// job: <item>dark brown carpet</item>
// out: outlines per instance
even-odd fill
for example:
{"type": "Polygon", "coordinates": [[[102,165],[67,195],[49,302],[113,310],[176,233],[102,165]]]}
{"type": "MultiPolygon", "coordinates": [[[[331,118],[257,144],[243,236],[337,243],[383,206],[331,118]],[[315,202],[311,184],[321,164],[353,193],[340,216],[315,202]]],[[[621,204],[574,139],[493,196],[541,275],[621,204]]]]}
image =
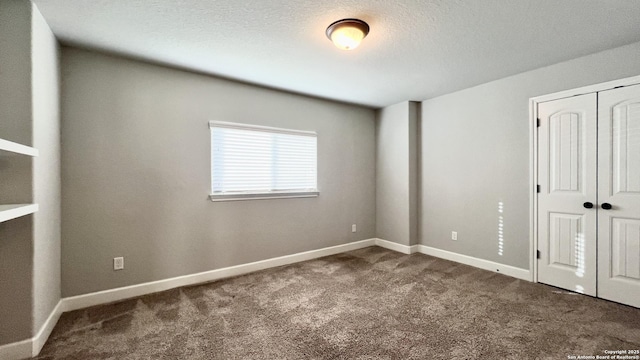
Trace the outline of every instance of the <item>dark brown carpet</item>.
{"type": "Polygon", "coordinates": [[[532,283],[421,254],[405,255],[376,247],[365,249],[259,272],[212,283],[167,291],[114,304],[100,306],[63,314],[38,359],[554,359],[567,359],[569,355],[602,355],[604,350],[623,350],[640,349],[640,310],[607,301],[569,293],[545,285],[532,283]]]}

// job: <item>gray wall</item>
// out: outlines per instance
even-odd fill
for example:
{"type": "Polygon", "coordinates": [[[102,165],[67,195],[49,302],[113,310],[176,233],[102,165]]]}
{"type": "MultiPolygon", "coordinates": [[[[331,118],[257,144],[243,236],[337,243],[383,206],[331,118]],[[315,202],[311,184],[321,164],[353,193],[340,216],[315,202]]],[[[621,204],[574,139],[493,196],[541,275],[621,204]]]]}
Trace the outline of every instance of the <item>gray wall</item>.
{"type": "Polygon", "coordinates": [[[60,300],[61,292],[60,265],[60,229],[61,225],[60,196],[61,187],[60,174],[60,113],[59,109],[60,95],[58,43],[38,9],[33,4],[32,19],[32,66],[33,144],[39,151],[39,156],[33,160],[33,192],[34,202],[39,204],[39,211],[33,216],[33,323],[35,332],[39,330],[60,300]]]}
{"type": "MultiPolygon", "coordinates": [[[[31,47],[31,5],[29,1],[19,0],[0,1],[0,138],[31,146],[31,63],[30,59],[31,47]]],[[[0,345],[29,338],[32,333],[32,279],[33,251],[32,236],[33,226],[31,215],[0,223],[0,345]]],[[[0,151],[0,203],[32,203],[32,158],[27,156],[11,155],[0,151]]]]}
{"type": "Polygon", "coordinates": [[[65,297],[204,271],[375,237],[375,112],[370,109],[300,96],[63,46],[62,51],[62,250],[62,292],[65,297]],[[261,200],[211,203],[208,199],[210,191],[210,147],[209,120],[229,121],[314,131],[318,132],[318,198],[261,200]],[[125,256],[125,270],[112,271],[112,257],[125,256]],[[351,223],[358,224],[358,233],[351,233],[351,223]]]}
{"type": "Polygon", "coordinates": [[[421,133],[421,167],[420,244],[522,268],[529,268],[529,146],[528,99],[535,96],[640,74],[640,42],[630,45],[587,56],[517,75],[422,102],[421,133]],[[504,206],[504,254],[498,255],[498,203],[504,206]],[[458,231],[458,241],[451,241],[451,231],[458,231]]]}
{"type": "Polygon", "coordinates": [[[30,53],[31,36],[30,21],[31,17],[30,2],[22,0],[2,0],[0,6],[0,137],[26,145],[31,145],[31,122],[25,119],[30,119],[31,109],[31,85],[30,81],[31,71],[30,53]]]}
{"type": "Polygon", "coordinates": [[[417,145],[418,103],[406,101],[401,103],[389,106],[377,111],[376,119],[376,237],[405,245],[417,244],[417,145]]]}

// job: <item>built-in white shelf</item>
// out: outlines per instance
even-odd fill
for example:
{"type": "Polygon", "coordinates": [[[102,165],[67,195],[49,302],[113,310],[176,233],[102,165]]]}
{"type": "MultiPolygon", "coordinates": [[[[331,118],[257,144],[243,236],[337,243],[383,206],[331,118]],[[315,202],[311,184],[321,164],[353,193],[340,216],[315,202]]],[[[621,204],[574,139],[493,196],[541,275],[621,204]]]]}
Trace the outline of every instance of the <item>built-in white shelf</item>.
{"type": "Polygon", "coordinates": [[[0,150],[8,152],[26,155],[31,156],[39,156],[39,151],[33,147],[27,146],[17,143],[2,139],[0,139],[0,150]]]}
{"type": "Polygon", "coordinates": [[[9,204],[5,205],[0,205],[0,222],[4,222],[6,221],[37,212],[39,208],[38,204],[9,204]]]}

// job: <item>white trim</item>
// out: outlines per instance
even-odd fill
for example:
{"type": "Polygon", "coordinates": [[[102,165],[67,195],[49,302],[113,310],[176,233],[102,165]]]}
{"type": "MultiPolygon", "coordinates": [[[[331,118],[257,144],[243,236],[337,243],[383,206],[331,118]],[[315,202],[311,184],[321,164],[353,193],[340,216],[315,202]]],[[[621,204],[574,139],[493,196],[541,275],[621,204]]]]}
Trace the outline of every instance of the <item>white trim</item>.
{"type": "Polygon", "coordinates": [[[640,84],[640,76],[635,76],[633,77],[625,78],[602,83],[582,87],[553,93],[539,96],[531,98],[530,100],[537,103],[545,102],[559,99],[569,97],[585,94],[604,91],[623,86],[628,86],[640,84]]]}
{"type": "Polygon", "coordinates": [[[530,261],[531,277],[530,281],[537,282],[537,240],[536,242],[537,236],[537,187],[538,169],[537,165],[538,161],[538,130],[537,123],[538,113],[537,108],[538,103],[534,100],[531,99],[529,105],[530,117],[529,121],[530,125],[530,190],[529,197],[530,203],[530,247],[530,261]]]}
{"type": "Polygon", "coordinates": [[[421,245],[408,246],[377,238],[373,238],[350,243],[289,255],[193,274],[128,286],[75,296],[62,299],[62,311],[65,312],[113,302],[179,287],[209,282],[271,268],[350,251],[372,246],[378,246],[405,254],[421,253],[446,259],[477,267],[482,269],[501,272],[503,274],[530,281],[528,270],[510,266],[434,248],[421,245]]]}
{"type": "Polygon", "coordinates": [[[54,308],[47,319],[34,337],[24,340],[0,346],[0,359],[5,360],[23,359],[37,356],[46,342],[60,317],[62,313],[63,300],[60,300],[54,308]]]}
{"type": "Polygon", "coordinates": [[[32,357],[32,339],[29,339],[21,341],[12,343],[0,346],[0,359],[5,360],[11,360],[24,359],[32,357]]]}
{"type": "Polygon", "coordinates": [[[412,254],[418,252],[418,245],[409,246],[397,243],[382,239],[376,238],[375,241],[375,245],[384,248],[405,254],[412,254]]]}
{"type": "Polygon", "coordinates": [[[209,121],[209,128],[217,127],[224,128],[228,128],[242,130],[249,130],[269,132],[298,135],[306,136],[317,137],[317,133],[314,131],[309,131],[290,129],[281,128],[265,126],[249,124],[228,122],[218,121],[209,121]]]}
{"type": "Polygon", "coordinates": [[[13,153],[26,155],[34,157],[39,155],[38,149],[10,141],[2,139],[0,139],[0,150],[1,150],[13,153]]]}
{"type": "Polygon", "coordinates": [[[418,245],[419,251],[420,253],[468,265],[482,269],[499,273],[516,278],[528,281],[531,281],[531,275],[529,270],[515,267],[469,256],[435,248],[423,245],[418,245]]]}
{"type": "Polygon", "coordinates": [[[254,272],[261,270],[290,264],[345,252],[376,245],[376,239],[367,239],[360,241],[289,255],[204,272],[155,281],[75,296],[63,299],[63,312],[71,311],[97,305],[104,304],[184,286],[199,284],[254,272]]]}
{"type": "Polygon", "coordinates": [[[222,193],[209,195],[209,197],[212,202],[235,201],[252,200],[271,199],[294,198],[305,198],[318,197],[320,193],[316,190],[314,191],[279,191],[259,193],[222,193]]]}
{"type": "Polygon", "coordinates": [[[530,262],[531,276],[530,281],[537,282],[537,240],[538,235],[537,230],[538,222],[537,209],[537,192],[535,188],[537,184],[537,171],[538,133],[536,124],[538,116],[537,112],[538,104],[544,102],[580,95],[605,91],[618,87],[629,86],[640,84],[640,76],[635,76],[577,88],[535,97],[529,99],[530,147],[530,182],[531,186],[530,199],[530,262]]]}
{"type": "Polygon", "coordinates": [[[482,269],[500,273],[509,276],[528,281],[532,281],[530,270],[515,267],[469,256],[456,253],[427,246],[423,245],[415,245],[409,246],[378,238],[375,238],[375,245],[398,252],[406,254],[420,253],[476,267],[482,269]]]}
{"type": "Polygon", "coordinates": [[[50,335],[58,321],[62,313],[63,302],[64,301],[60,300],[52,311],[47,319],[41,327],[37,334],[32,338],[32,356],[37,356],[48,339],[50,335]]]}
{"type": "Polygon", "coordinates": [[[268,259],[215,270],[134,285],[65,298],[60,300],[38,332],[33,338],[0,346],[0,359],[5,360],[22,359],[38,355],[54,328],[62,313],[113,302],[179,287],[204,283],[275,267],[314,259],[373,246],[379,246],[394,251],[406,254],[421,253],[469,265],[486,270],[493,271],[524,280],[530,281],[530,271],[515,267],[434,248],[423,245],[415,245],[409,246],[377,238],[372,238],[355,242],[268,259]]]}

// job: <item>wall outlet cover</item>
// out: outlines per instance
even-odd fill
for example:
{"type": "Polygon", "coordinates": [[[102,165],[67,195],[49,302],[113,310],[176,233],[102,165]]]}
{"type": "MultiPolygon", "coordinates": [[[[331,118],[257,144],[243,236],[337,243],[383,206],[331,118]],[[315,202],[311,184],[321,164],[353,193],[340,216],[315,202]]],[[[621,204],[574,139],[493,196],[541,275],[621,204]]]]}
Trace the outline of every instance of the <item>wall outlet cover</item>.
{"type": "Polygon", "coordinates": [[[117,257],[113,259],[113,266],[114,270],[120,270],[124,269],[124,258],[122,257],[117,257]]]}

